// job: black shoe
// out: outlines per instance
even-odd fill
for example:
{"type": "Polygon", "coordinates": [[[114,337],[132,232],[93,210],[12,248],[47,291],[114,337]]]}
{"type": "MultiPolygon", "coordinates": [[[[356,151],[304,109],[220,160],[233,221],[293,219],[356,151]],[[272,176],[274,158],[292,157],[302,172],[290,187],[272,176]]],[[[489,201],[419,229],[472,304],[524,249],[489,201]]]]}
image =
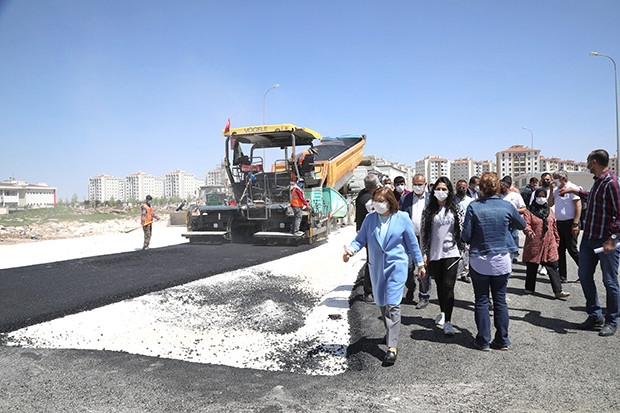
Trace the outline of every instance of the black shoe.
{"type": "Polygon", "coordinates": [[[469,276],[465,275],[464,275],[460,277],[460,280],[466,283],[471,283],[471,278],[469,276]]]}
{"type": "Polygon", "coordinates": [[[482,351],[486,352],[490,350],[490,347],[488,346],[484,346],[480,345],[475,339],[472,342],[472,346],[477,349],[481,351],[482,351]]]}
{"type": "Polygon", "coordinates": [[[403,300],[406,303],[413,303],[413,297],[414,291],[412,290],[408,290],[403,300]]]}
{"type": "Polygon", "coordinates": [[[500,344],[493,341],[491,341],[490,346],[492,348],[496,350],[500,350],[505,351],[509,350],[509,345],[505,344],[500,344]]]}
{"type": "Polygon", "coordinates": [[[568,282],[567,278],[560,278],[560,282],[563,284],[568,283],[568,282]]]}
{"type": "Polygon", "coordinates": [[[617,327],[617,326],[606,323],[602,328],[599,333],[599,336],[605,337],[614,335],[616,331],[617,327]]]}
{"type": "Polygon", "coordinates": [[[396,352],[391,350],[388,350],[384,358],[383,362],[385,366],[389,366],[394,364],[397,358],[396,352]]]}
{"type": "Polygon", "coordinates": [[[427,298],[422,298],[416,306],[416,309],[423,309],[427,307],[429,303],[429,299],[427,298]]]}
{"type": "Polygon", "coordinates": [[[582,330],[600,330],[604,327],[605,323],[605,320],[603,316],[599,317],[589,316],[585,321],[577,326],[577,329],[582,330]]]}

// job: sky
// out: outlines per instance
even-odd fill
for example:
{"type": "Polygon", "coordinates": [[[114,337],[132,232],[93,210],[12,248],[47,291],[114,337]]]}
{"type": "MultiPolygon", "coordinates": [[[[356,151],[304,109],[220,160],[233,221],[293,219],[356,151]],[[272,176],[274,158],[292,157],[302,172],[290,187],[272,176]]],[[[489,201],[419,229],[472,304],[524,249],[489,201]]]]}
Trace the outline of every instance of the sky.
{"type": "Polygon", "coordinates": [[[0,0],[0,180],[11,178],[56,187],[59,199],[88,198],[88,178],[104,173],[120,177],[139,171],[160,176],[178,168],[201,177],[220,163],[224,155],[223,129],[229,117],[232,128],[263,124],[289,123],[314,130],[325,136],[367,134],[365,153],[410,165],[430,154],[452,160],[463,157],[494,161],[496,153],[516,144],[533,145],[543,156],[584,161],[591,149],[604,148],[614,157],[617,148],[614,67],[610,58],[588,56],[594,50],[620,60],[620,2],[616,0],[395,0],[391,1],[347,0],[240,0],[214,1],[107,0],[0,0]]]}

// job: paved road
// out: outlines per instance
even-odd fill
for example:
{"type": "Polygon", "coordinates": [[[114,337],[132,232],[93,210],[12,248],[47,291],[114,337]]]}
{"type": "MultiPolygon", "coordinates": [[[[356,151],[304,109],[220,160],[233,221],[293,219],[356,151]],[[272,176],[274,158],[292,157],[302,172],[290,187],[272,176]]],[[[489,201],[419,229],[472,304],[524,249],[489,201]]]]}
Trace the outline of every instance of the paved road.
{"type": "MultiPolygon", "coordinates": [[[[565,288],[574,295],[566,302],[553,299],[548,281],[540,276],[536,295],[523,295],[524,267],[518,264],[509,283],[510,333],[513,344],[508,352],[493,351],[485,353],[473,349],[469,344],[475,332],[471,285],[459,282],[456,288],[457,305],[453,319],[457,334],[449,340],[433,326],[438,307],[433,291],[431,306],[424,310],[416,310],[410,305],[404,305],[398,362],[391,368],[382,368],[380,361],[386,349],[378,341],[383,333],[376,306],[356,301],[353,291],[349,317],[351,321],[350,370],[338,376],[324,377],[206,365],[106,351],[54,350],[0,347],[0,412],[19,411],[162,412],[343,412],[442,411],[533,412],[544,411],[595,412],[620,411],[618,337],[600,338],[595,333],[576,330],[575,325],[584,319],[582,294],[578,284],[567,284],[565,288]]],[[[155,272],[173,272],[177,266],[198,277],[207,275],[212,261],[204,260],[201,265],[189,266],[180,258],[199,257],[206,249],[181,246],[162,251],[162,258],[147,259],[148,255],[120,255],[112,268],[125,268],[124,275],[143,269],[137,279],[147,277],[146,285],[178,281],[151,278],[155,272]]],[[[111,285],[124,284],[122,276],[96,260],[77,261],[62,267],[71,274],[90,277],[91,270],[114,279],[111,285]]],[[[22,274],[21,280],[45,270],[46,266],[37,266],[22,274]]],[[[128,296],[145,287],[139,283],[120,294],[128,296]]],[[[93,275],[91,282],[94,287],[104,286],[93,275]]],[[[576,267],[571,263],[571,279],[576,279],[576,267]]]]}

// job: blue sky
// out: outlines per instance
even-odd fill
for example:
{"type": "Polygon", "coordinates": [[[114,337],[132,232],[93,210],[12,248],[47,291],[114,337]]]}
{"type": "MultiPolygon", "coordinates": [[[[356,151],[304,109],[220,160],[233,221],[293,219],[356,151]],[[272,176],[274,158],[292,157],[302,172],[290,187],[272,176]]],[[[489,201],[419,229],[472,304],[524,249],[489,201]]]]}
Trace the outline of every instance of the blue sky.
{"type": "Polygon", "coordinates": [[[223,158],[224,142],[221,131],[230,117],[232,127],[262,124],[264,94],[275,82],[281,85],[267,94],[265,111],[267,124],[291,123],[318,131],[325,136],[364,132],[368,138],[365,152],[410,165],[427,155],[495,160],[495,153],[514,144],[531,145],[530,128],[534,134],[534,145],[543,155],[584,161],[590,150],[601,147],[616,154],[614,74],[611,60],[587,55],[592,51],[608,54],[620,62],[620,2],[616,0],[422,1],[329,1],[229,0],[225,1],[91,0],[0,0],[0,179],[14,178],[58,187],[58,197],[86,199],[88,178],[101,173],[122,176],[141,170],[158,176],[178,168],[201,176],[223,158]]]}

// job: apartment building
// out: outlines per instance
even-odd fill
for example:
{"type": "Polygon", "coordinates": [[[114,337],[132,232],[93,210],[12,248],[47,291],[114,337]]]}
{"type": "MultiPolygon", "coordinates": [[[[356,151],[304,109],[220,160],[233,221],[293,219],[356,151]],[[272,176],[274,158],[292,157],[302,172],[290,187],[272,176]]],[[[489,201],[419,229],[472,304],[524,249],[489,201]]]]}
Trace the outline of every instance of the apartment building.
{"type": "Polygon", "coordinates": [[[451,167],[450,163],[447,159],[436,156],[426,156],[424,159],[417,161],[415,167],[417,173],[421,173],[425,176],[427,183],[433,183],[441,176],[451,176],[451,167]]]}
{"type": "Polygon", "coordinates": [[[196,176],[190,173],[188,173],[182,170],[176,170],[169,173],[164,176],[164,196],[168,198],[175,197],[179,197],[183,199],[190,198],[194,198],[199,195],[200,187],[204,185],[204,181],[200,179],[196,176]]]}
{"type": "Polygon", "coordinates": [[[497,173],[500,177],[507,176],[507,175],[512,177],[535,174],[540,170],[540,150],[529,148],[522,145],[514,145],[507,149],[496,153],[496,169],[497,173]]]}
{"type": "Polygon", "coordinates": [[[112,199],[115,200],[126,200],[125,181],[123,178],[118,177],[114,177],[104,173],[89,179],[88,188],[88,199],[92,202],[97,201],[106,202],[112,199]]]}
{"type": "Polygon", "coordinates": [[[125,184],[126,196],[125,200],[136,200],[141,201],[145,199],[147,195],[151,195],[154,198],[159,198],[164,196],[164,178],[155,176],[139,171],[125,177],[125,184]]]}

